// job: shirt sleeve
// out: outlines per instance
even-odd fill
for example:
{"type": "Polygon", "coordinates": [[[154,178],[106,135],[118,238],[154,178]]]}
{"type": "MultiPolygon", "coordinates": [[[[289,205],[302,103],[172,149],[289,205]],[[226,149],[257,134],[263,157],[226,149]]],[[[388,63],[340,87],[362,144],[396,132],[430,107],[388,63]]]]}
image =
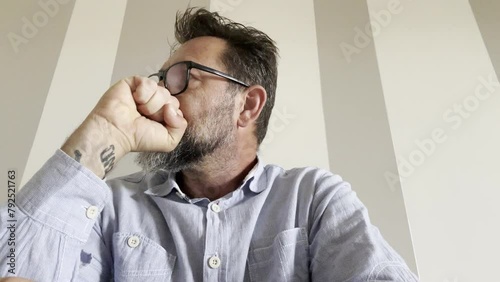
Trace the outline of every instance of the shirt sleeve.
{"type": "MultiPolygon", "coordinates": [[[[15,276],[27,278],[37,281],[74,281],[83,265],[91,260],[82,249],[89,239],[99,240],[99,227],[96,223],[103,208],[111,197],[110,189],[107,184],[90,171],[60,150],[56,152],[18,193],[16,199],[15,222],[7,222],[7,207],[4,203],[0,208],[2,227],[0,231],[0,242],[5,245],[9,238],[15,243],[8,248],[0,247],[0,276],[15,276]],[[6,223],[14,225],[10,230],[4,227],[6,223]],[[12,260],[12,247],[16,258],[12,260]]],[[[85,281],[100,281],[106,275],[103,271],[110,268],[100,265],[94,267],[85,281]]],[[[105,263],[105,258],[97,257],[92,264],[105,263]]]]}
{"type": "Polygon", "coordinates": [[[312,281],[343,281],[347,282],[370,281],[399,281],[409,282],[418,281],[417,276],[411,272],[402,258],[383,238],[377,228],[371,224],[366,207],[362,204],[348,183],[344,182],[339,176],[327,175],[318,182],[315,198],[313,205],[314,218],[310,234],[311,268],[311,275],[312,281]]]}

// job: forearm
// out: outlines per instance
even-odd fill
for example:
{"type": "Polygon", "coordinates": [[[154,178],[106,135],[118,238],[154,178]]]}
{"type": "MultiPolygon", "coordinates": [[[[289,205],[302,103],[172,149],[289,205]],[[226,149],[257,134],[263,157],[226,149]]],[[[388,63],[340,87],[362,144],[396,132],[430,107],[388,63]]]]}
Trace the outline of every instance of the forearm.
{"type": "MultiPolygon", "coordinates": [[[[0,276],[11,275],[16,275],[40,281],[70,281],[67,277],[76,276],[75,267],[79,262],[81,250],[94,232],[96,222],[100,213],[111,199],[111,193],[109,187],[92,172],[85,168],[63,152],[58,150],[16,195],[15,231],[11,234],[7,228],[0,230],[0,241],[5,242],[14,234],[15,241],[7,248],[0,248],[0,276]],[[8,273],[7,259],[10,252],[10,247],[15,255],[15,273],[8,273]],[[40,260],[41,253],[44,259],[40,260]]],[[[1,222],[7,222],[7,209],[3,205],[0,209],[1,222]]]]}

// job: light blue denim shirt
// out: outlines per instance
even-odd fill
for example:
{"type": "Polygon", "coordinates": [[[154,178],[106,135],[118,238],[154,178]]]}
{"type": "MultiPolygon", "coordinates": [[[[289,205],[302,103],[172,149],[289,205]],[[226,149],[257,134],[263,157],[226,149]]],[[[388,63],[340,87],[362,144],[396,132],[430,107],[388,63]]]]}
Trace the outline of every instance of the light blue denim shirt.
{"type": "MultiPolygon", "coordinates": [[[[182,193],[172,174],[149,175],[141,172],[105,182],[61,151],[57,151],[17,195],[16,250],[16,275],[40,281],[157,281],[403,281],[418,281],[402,259],[387,243],[376,228],[370,223],[366,209],[346,182],[337,175],[317,168],[301,168],[285,170],[277,166],[258,163],[235,191],[215,201],[204,199],[190,199],[182,193]]],[[[1,207],[2,228],[0,232],[0,276],[8,276],[6,243],[9,235],[5,227],[7,216],[6,206],[1,207]]]]}

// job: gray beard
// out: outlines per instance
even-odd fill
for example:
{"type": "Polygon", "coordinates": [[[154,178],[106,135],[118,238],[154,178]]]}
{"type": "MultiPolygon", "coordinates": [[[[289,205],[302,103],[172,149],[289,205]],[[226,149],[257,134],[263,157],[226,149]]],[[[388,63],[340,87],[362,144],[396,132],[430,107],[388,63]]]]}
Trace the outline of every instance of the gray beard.
{"type": "Polygon", "coordinates": [[[188,125],[186,131],[178,145],[172,152],[140,152],[134,161],[148,173],[155,173],[160,171],[171,172],[175,173],[183,170],[190,169],[201,163],[209,156],[219,149],[228,146],[234,141],[235,135],[235,128],[232,123],[233,105],[222,105],[213,111],[206,114],[197,121],[203,123],[203,128],[188,125]],[[200,133],[201,129],[205,134],[200,133]]]}
{"type": "Polygon", "coordinates": [[[173,172],[177,172],[191,168],[203,161],[205,157],[213,153],[225,144],[228,136],[207,141],[203,141],[197,140],[193,135],[186,132],[179,144],[172,152],[143,152],[139,153],[136,159],[136,163],[143,168],[146,172],[150,172],[154,173],[160,171],[173,172]]]}

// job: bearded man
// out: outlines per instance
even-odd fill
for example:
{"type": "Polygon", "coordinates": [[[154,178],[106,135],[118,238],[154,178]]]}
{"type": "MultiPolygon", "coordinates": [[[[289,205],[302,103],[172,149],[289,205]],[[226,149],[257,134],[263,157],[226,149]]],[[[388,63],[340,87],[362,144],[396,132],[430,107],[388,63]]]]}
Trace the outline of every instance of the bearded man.
{"type": "MultiPolygon", "coordinates": [[[[286,170],[274,165],[264,165],[257,156],[258,148],[265,136],[276,93],[278,50],[274,41],[261,31],[231,21],[207,10],[191,8],[177,16],[175,27],[179,45],[160,70],[148,78],[136,76],[123,79],[108,90],[82,124],[19,193],[17,275],[38,281],[190,281],[417,281],[416,277],[370,222],[366,209],[346,182],[336,175],[324,170],[309,167],[286,170]],[[102,180],[119,159],[129,152],[140,152],[137,159],[144,171],[107,181],[102,180]]],[[[1,274],[6,276],[5,265],[1,263],[1,274]]],[[[2,249],[0,253],[3,260],[7,253],[2,249]]],[[[8,235],[2,230],[2,239],[8,235]]]]}

